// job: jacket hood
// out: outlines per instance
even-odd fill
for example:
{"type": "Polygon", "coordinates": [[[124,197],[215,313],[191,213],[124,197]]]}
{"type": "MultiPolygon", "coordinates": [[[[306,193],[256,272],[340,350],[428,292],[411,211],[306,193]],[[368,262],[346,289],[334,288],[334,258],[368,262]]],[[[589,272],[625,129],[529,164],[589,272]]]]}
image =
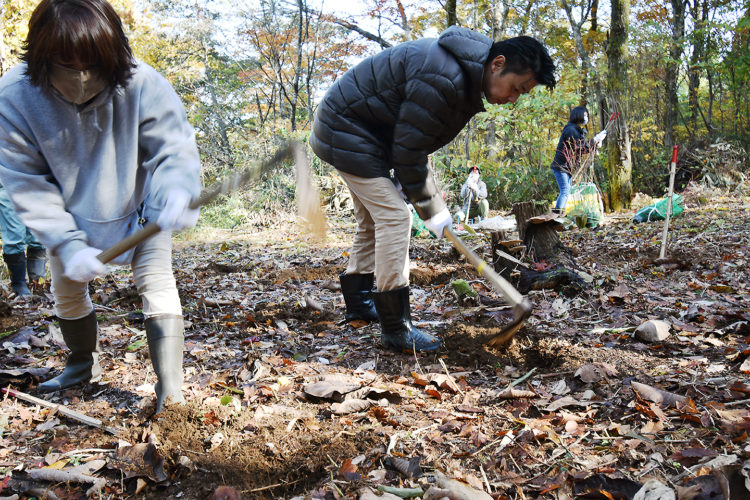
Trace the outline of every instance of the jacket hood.
{"type": "Polygon", "coordinates": [[[455,26],[451,26],[440,35],[438,43],[442,48],[452,54],[468,75],[472,92],[481,102],[482,92],[482,81],[485,63],[492,45],[492,41],[489,37],[466,28],[455,26]]]}

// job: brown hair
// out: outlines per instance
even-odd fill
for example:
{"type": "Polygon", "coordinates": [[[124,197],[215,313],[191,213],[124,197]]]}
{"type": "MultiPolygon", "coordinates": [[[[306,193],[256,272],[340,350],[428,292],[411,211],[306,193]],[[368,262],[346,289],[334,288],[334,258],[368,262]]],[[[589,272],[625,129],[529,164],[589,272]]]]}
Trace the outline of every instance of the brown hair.
{"type": "Polygon", "coordinates": [[[22,59],[27,65],[26,73],[33,84],[46,88],[50,86],[49,75],[52,64],[76,60],[99,71],[101,76],[114,85],[125,86],[132,75],[135,62],[119,16],[111,5],[105,0],[42,0],[32,13],[22,59]]]}

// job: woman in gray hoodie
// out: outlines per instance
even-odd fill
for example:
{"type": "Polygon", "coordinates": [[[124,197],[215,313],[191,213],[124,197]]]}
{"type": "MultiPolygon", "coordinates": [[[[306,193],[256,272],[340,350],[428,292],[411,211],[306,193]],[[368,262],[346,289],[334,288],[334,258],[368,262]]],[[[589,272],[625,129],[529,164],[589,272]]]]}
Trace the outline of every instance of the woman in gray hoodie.
{"type": "Polygon", "coordinates": [[[117,13],[106,0],[42,0],[31,16],[22,63],[0,78],[0,177],[21,219],[48,249],[55,310],[66,343],[70,351],[63,373],[39,385],[39,391],[52,391],[99,378],[97,322],[86,283],[107,270],[97,257],[101,250],[135,232],[149,220],[154,220],[163,231],[112,262],[131,265],[135,283],[142,299],[149,350],[158,381],[156,385],[157,413],[169,399],[182,402],[183,314],[171,266],[171,231],[196,224],[198,213],[187,206],[200,192],[200,163],[194,135],[181,102],[169,83],[150,66],[134,59],[117,13]]]}

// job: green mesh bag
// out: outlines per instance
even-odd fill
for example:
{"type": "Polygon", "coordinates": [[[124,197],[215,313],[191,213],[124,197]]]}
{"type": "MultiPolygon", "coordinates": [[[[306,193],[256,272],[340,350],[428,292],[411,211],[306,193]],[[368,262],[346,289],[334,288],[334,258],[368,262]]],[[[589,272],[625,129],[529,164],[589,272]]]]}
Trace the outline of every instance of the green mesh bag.
{"type": "Polygon", "coordinates": [[[423,220],[419,217],[416,211],[412,205],[410,207],[412,214],[412,222],[411,231],[412,237],[417,238],[428,238],[432,236],[432,234],[426,227],[423,220]]]}
{"type": "Polygon", "coordinates": [[[580,183],[572,186],[565,209],[565,215],[581,226],[592,228],[599,225],[603,217],[604,210],[602,197],[595,183],[580,183]]]}
{"type": "MultiPolygon", "coordinates": [[[[632,220],[635,223],[647,222],[664,220],[666,217],[668,198],[667,196],[651,205],[644,207],[636,212],[632,220]]],[[[678,194],[672,194],[672,200],[673,200],[671,217],[676,217],[680,215],[684,212],[684,200],[682,196],[678,194]]]]}

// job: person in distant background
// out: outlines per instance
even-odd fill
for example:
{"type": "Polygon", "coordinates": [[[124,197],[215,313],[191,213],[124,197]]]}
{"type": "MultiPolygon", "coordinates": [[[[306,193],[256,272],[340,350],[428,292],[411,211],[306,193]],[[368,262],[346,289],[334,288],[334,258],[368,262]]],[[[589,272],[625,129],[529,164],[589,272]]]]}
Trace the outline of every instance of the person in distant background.
{"type": "Polygon", "coordinates": [[[576,167],[580,164],[582,155],[589,152],[594,146],[598,147],[606,137],[607,131],[603,130],[596,135],[593,140],[586,140],[586,130],[582,128],[589,122],[589,114],[585,106],[578,106],[571,110],[568,123],[564,127],[556,149],[555,155],[551,167],[559,188],[559,194],[552,212],[560,214],[564,213],[571,187],[572,176],[576,167]]]}
{"type": "Polygon", "coordinates": [[[486,219],[489,211],[489,204],[487,198],[488,194],[486,185],[480,176],[481,174],[478,166],[474,165],[469,167],[469,174],[461,189],[460,196],[463,201],[462,209],[456,213],[457,222],[463,222],[466,218],[467,210],[469,219],[486,219]]]}
{"type": "Polygon", "coordinates": [[[59,390],[100,377],[97,319],[88,290],[88,282],[108,270],[97,257],[102,250],[125,238],[152,220],[163,230],[112,261],[117,264],[129,264],[142,302],[149,350],[157,381],[155,385],[157,414],[168,400],[182,402],[184,327],[181,304],[172,269],[171,231],[196,225],[199,213],[188,206],[200,192],[200,162],[194,131],[188,121],[182,102],[166,79],[148,65],[134,59],[119,16],[107,0],[42,0],[31,15],[22,62],[0,78],[0,177],[20,218],[50,251],[51,288],[62,335],[70,351],[63,373],[37,386],[40,393],[59,390]]]}
{"type": "Polygon", "coordinates": [[[37,282],[46,276],[46,251],[44,247],[18,217],[4,187],[0,184],[0,233],[2,238],[3,258],[9,270],[12,290],[19,296],[31,296],[26,280],[27,274],[30,281],[37,282]]]}

